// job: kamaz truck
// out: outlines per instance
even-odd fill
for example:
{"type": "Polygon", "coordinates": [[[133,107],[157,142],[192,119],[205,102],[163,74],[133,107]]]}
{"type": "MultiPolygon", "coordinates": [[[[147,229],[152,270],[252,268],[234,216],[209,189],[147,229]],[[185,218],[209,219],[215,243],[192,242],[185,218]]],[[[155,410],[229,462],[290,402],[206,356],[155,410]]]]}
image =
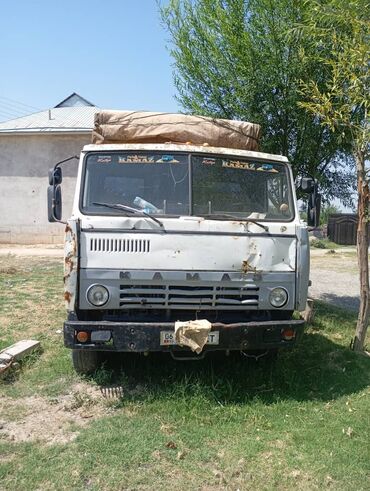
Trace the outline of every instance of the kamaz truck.
{"type": "MultiPolygon", "coordinates": [[[[160,113],[135,113],[102,111],[96,115],[92,144],[84,147],[80,156],[72,215],[66,222],[65,247],[65,299],[68,316],[64,324],[64,344],[71,349],[75,370],[84,373],[95,371],[100,361],[102,352],[139,353],[166,352],[176,359],[200,359],[213,350],[233,351],[261,356],[282,348],[291,348],[303,333],[304,320],[293,318],[293,312],[305,310],[309,280],[309,249],[307,225],[300,220],[292,171],[286,157],[257,152],[259,126],[248,123],[160,113]]],[[[49,173],[48,205],[49,221],[62,221],[61,203],[62,162],[55,165],[49,173]]],[[[301,185],[303,191],[313,192],[313,179],[304,178],[301,185]]]]}

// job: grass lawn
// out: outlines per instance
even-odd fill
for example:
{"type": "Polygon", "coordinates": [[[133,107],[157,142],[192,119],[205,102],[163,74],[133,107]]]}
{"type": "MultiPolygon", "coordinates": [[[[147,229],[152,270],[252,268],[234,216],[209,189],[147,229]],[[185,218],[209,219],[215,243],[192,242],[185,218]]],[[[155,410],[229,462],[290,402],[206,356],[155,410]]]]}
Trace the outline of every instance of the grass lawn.
{"type": "Polygon", "coordinates": [[[306,490],[329,488],[337,490],[364,490],[370,488],[370,428],[370,358],[352,353],[348,347],[354,332],[355,315],[317,302],[315,322],[307,331],[301,344],[291,352],[282,352],[274,366],[262,361],[257,363],[242,356],[213,356],[197,362],[180,363],[163,356],[114,358],[90,379],[78,377],[72,370],[69,351],[63,347],[61,329],[65,314],[62,299],[62,264],[56,260],[27,257],[16,259],[12,256],[0,258],[0,349],[22,338],[38,338],[42,344],[41,354],[31,356],[0,385],[0,490],[7,490],[191,490],[306,490]]]}

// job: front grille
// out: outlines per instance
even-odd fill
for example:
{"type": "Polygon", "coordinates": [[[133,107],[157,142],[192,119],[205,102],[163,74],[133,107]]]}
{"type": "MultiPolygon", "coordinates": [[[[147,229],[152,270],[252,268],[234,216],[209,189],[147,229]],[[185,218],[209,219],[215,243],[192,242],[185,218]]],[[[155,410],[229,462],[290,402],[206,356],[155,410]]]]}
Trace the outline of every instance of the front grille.
{"type": "Polygon", "coordinates": [[[128,283],[120,285],[120,308],[160,308],[210,310],[208,309],[238,310],[246,308],[251,309],[257,309],[259,301],[259,287],[253,284],[245,285],[240,287],[230,286],[215,286],[214,284],[195,286],[190,286],[187,284],[139,284],[128,283]]]}
{"type": "Polygon", "coordinates": [[[90,238],[90,251],[95,252],[118,253],[150,253],[150,240],[140,239],[112,239],[104,238],[100,239],[96,238],[90,238]]]}

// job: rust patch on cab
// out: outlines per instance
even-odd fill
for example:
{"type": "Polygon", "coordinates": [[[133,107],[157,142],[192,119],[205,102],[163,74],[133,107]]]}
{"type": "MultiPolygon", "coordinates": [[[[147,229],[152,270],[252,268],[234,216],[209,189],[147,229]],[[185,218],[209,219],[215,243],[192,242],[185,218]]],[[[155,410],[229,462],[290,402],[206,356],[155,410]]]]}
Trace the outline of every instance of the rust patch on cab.
{"type": "Polygon", "coordinates": [[[76,221],[71,220],[67,222],[65,230],[64,264],[64,298],[67,311],[74,311],[76,298],[77,278],[78,261],[77,252],[77,226],[76,221]]]}
{"type": "Polygon", "coordinates": [[[64,293],[64,300],[68,303],[70,303],[72,296],[72,294],[70,292],[66,291],[64,293]]]}
{"type": "Polygon", "coordinates": [[[252,266],[248,261],[249,260],[244,260],[242,263],[242,268],[241,268],[243,273],[247,273],[251,272],[256,273],[257,271],[256,267],[252,266]]]}

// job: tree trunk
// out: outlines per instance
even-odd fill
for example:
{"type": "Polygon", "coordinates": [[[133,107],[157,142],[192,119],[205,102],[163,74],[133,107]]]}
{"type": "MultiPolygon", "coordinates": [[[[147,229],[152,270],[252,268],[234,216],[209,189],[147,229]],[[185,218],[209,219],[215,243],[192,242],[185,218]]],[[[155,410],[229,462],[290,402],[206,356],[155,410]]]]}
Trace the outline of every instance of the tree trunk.
{"type": "Polygon", "coordinates": [[[369,275],[368,252],[369,243],[368,236],[368,219],[369,197],[369,186],[367,182],[365,171],[365,160],[363,151],[357,151],[355,155],[357,168],[358,200],[358,216],[357,239],[357,246],[360,286],[360,304],[353,349],[355,351],[363,351],[365,339],[369,321],[369,275]]]}

